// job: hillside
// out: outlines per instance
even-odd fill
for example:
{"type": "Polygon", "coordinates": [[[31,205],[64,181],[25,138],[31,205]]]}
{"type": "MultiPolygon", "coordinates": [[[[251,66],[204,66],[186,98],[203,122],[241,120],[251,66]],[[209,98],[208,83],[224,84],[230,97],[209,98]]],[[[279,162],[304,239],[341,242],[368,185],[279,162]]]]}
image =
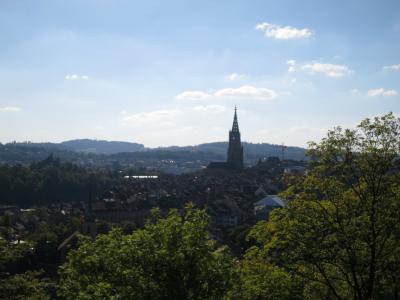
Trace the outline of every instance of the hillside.
{"type": "Polygon", "coordinates": [[[61,142],[60,145],[68,149],[80,152],[94,153],[103,154],[112,154],[124,152],[135,152],[142,151],[145,149],[143,144],[129,142],[113,141],[100,140],[82,139],[78,139],[72,140],[61,142]]]}
{"type": "MultiPolygon", "coordinates": [[[[282,146],[273,144],[265,143],[253,143],[243,142],[244,153],[246,158],[252,160],[264,157],[268,157],[272,156],[281,157],[282,153],[282,146]]],[[[214,153],[221,156],[226,157],[228,145],[228,142],[216,142],[212,143],[207,143],[201,144],[194,146],[185,146],[181,147],[177,146],[169,147],[161,147],[157,149],[160,149],[170,151],[183,151],[181,150],[200,152],[214,153]]],[[[285,150],[285,158],[295,160],[305,160],[305,149],[298,147],[287,147],[285,150]]]]}
{"type": "MultiPolygon", "coordinates": [[[[156,153],[175,152],[203,152],[225,157],[228,146],[228,142],[219,142],[207,143],[191,146],[175,146],[167,147],[147,148],[142,144],[129,142],[81,139],[77,139],[56,143],[35,143],[31,142],[21,143],[10,143],[3,145],[12,146],[15,148],[26,148],[26,150],[36,148],[40,148],[49,151],[59,151],[64,150],[88,153],[105,154],[113,154],[133,152],[143,152],[143,151],[156,153]]],[[[245,156],[250,159],[273,156],[281,157],[282,153],[282,146],[268,143],[253,143],[243,142],[245,156]]],[[[305,160],[305,149],[300,147],[294,147],[288,146],[285,150],[285,158],[296,160],[305,160]]]]}

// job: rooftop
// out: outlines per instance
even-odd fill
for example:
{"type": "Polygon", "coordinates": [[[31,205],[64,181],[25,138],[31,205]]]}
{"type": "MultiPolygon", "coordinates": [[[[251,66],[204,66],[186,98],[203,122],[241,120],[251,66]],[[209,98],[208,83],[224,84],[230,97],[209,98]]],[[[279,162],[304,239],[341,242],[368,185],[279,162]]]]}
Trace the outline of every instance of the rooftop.
{"type": "Polygon", "coordinates": [[[285,201],[280,197],[277,195],[269,195],[260,200],[255,203],[254,202],[254,206],[262,206],[279,207],[285,207],[286,205],[285,201]]]}

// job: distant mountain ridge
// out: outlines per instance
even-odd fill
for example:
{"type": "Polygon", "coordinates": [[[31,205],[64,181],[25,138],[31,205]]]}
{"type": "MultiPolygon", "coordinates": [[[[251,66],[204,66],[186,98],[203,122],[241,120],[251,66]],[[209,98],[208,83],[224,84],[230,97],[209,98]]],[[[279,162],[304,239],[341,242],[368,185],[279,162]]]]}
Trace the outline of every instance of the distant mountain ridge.
{"type": "Polygon", "coordinates": [[[77,139],[73,140],[64,141],[60,143],[52,143],[48,142],[42,143],[27,142],[21,143],[12,143],[19,146],[36,147],[45,149],[50,150],[65,150],[88,153],[105,154],[114,154],[124,152],[135,152],[144,151],[145,149],[143,144],[129,142],[113,141],[100,140],[86,139],[77,139]]]}
{"type": "Polygon", "coordinates": [[[129,142],[113,141],[100,140],[82,139],[75,140],[71,140],[60,143],[63,146],[69,149],[80,152],[94,153],[103,154],[112,154],[124,152],[135,152],[144,151],[145,149],[143,144],[129,142]]]}
{"type": "MultiPolygon", "coordinates": [[[[244,153],[245,157],[254,159],[255,158],[260,158],[274,156],[281,158],[282,156],[282,146],[273,144],[265,143],[255,143],[243,142],[244,153]]],[[[186,151],[207,152],[214,153],[226,157],[228,145],[228,142],[214,142],[212,143],[206,143],[193,146],[182,146],[160,147],[155,149],[171,151],[180,151],[184,150],[186,151]]],[[[300,147],[289,146],[285,148],[284,153],[285,159],[301,160],[305,160],[305,149],[300,147]]]]}
{"type": "MultiPolygon", "coordinates": [[[[103,154],[108,155],[122,153],[145,152],[162,153],[175,152],[198,152],[211,153],[221,157],[225,158],[227,153],[228,142],[217,142],[207,143],[191,146],[177,146],[150,148],[146,148],[143,144],[128,142],[84,139],[78,139],[55,143],[35,143],[31,142],[23,143],[14,143],[16,146],[37,147],[52,151],[55,150],[70,151],[88,153],[103,154]]],[[[282,158],[282,146],[266,143],[253,143],[243,142],[245,156],[249,159],[254,159],[272,156],[282,158]]],[[[295,147],[287,146],[284,152],[285,159],[301,160],[305,160],[305,149],[300,147],[295,147]]]]}

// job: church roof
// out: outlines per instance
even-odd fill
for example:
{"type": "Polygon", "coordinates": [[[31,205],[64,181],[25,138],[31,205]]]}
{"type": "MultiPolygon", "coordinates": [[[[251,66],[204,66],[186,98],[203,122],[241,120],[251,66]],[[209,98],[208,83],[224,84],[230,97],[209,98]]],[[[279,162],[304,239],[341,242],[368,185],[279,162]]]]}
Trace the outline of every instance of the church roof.
{"type": "Polygon", "coordinates": [[[255,203],[253,204],[256,206],[261,206],[278,207],[282,207],[286,206],[286,204],[284,200],[280,197],[277,195],[269,195],[267,196],[255,203]]]}

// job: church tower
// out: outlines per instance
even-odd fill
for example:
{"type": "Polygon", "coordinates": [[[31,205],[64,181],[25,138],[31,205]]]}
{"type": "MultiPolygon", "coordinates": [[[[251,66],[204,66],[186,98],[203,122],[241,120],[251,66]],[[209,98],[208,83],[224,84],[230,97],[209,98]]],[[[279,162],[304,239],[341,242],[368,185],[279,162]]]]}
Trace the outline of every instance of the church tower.
{"type": "Polygon", "coordinates": [[[243,163],[243,147],[241,141],[240,133],[237,118],[237,110],[235,106],[234,120],[233,121],[232,130],[229,131],[229,144],[227,156],[228,157],[227,162],[229,166],[230,167],[234,169],[243,169],[244,164],[243,163]]]}

